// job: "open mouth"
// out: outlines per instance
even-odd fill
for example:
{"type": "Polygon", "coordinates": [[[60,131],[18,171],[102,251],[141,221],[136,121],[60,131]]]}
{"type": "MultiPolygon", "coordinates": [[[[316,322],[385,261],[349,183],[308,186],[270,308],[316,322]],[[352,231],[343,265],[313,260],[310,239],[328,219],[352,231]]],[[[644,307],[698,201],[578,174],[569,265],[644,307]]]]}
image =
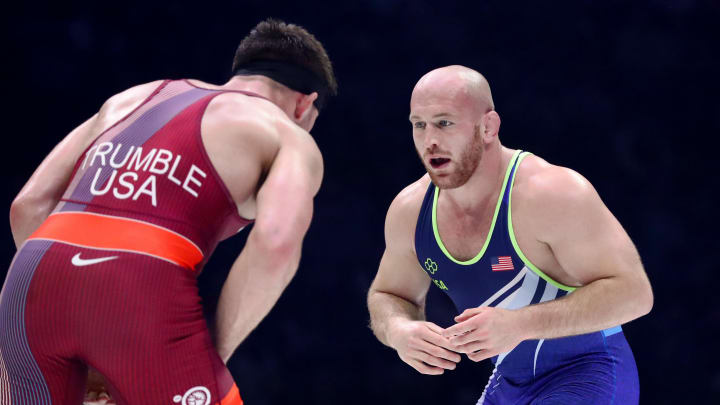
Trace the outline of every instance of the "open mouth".
{"type": "Polygon", "coordinates": [[[431,158],[430,161],[430,165],[435,169],[441,168],[445,166],[450,162],[450,158],[431,158]]]}

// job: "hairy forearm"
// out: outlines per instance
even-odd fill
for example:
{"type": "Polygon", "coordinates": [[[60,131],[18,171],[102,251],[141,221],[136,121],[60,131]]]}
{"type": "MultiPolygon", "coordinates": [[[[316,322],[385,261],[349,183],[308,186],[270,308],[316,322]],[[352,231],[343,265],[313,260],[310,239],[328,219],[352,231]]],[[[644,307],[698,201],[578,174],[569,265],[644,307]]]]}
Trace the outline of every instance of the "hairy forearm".
{"type": "Polygon", "coordinates": [[[371,319],[370,326],[378,340],[387,346],[390,346],[389,339],[389,335],[393,322],[400,320],[425,320],[424,308],[396,295],[371,289],[368,295],[368,307],[371,319]]]}
{"type": "Polygon", "coordinates": [[[264,253],[253,245],[252,238],[248,238],[248,242],[243,251],[234,264],[224,285],[219,299],[215,325],[216,346],[219,354],[223,361],[227,362],[236,348],[251,332],[270,311],[292,278],[298,266],[300,254],[299,246],[296,252],[286,259],[275,257],[270,253],[264,253]]]}
{"type": "Polygon", "coordinates": [[[630,283],[625,280],[615,278],[599,279],[577,289],[565,297],[544,303],[521,308],[515,312],[520,317],[519,324],[526,325],[523,329],[526,334],[525,339],[548,339],[594,332],[622,324],[630,321],[648,313],[652,305],[652,294],[648,283],[630,283]]]}

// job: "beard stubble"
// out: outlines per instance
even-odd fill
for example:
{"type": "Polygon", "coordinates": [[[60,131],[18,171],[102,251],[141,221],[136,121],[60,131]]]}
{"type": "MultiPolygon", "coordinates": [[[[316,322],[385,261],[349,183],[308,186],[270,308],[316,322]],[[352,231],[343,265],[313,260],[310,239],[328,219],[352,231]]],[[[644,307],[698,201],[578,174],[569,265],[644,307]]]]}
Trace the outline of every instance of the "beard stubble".
{"type": "Polygon", "coordinates": [[[429,168],[421,156],[421,160],[431,178],[432,182],[440,189],[451,189],[459,187],[466,183],[476,170],[482,158],[483,152],[483,148],[479,126],[475,126],[470,144],[462,151],[458,160],[452,160],[450,165],[455,165],[456,169],[452,172],[443,176],[439,176],[435,173],[431,165],[429,168]]]}

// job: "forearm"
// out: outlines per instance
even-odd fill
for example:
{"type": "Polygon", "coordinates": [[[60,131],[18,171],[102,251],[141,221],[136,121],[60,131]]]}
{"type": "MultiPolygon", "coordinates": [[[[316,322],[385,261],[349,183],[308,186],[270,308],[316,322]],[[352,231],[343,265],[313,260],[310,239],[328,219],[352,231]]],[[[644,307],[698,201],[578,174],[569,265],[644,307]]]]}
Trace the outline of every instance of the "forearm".
{"type": "Polygon", "coordinates": [[[634,284],[622,279],[613,278],[597,280],[577,289],[565,297],[543,303],[522,308],[516,311],[516,315],[520,318],[517,323],[523,326],[526,335],[523,339],[547,339],[588,333],[602,330],[628,322],[648,313],[652,305],[652,295],[648,284],[640,283],[634,284]]]}
{"type": "Polygon", "coordinates": [[[370,326],[378,340],[387,346],[390,346],[389,339],[389,335],[393,324],[398,321],[409,320],[416,321],[425,319],[424,308],[418,305],[396,295],[371,289],[368,295],[368,307],[371,319],[370,326]]]}
{"type": "Polygon", "coordinates": [[[236,348],[250,333],[270,311],[292,278],[298,266],[300,254],[299,246],[295,253],[284,259],[256,247],[250,236],[243,251],[234,264],[224,285],[219,299],[215,325],[216,348],[223,361],[227,362],[236,348]]]}

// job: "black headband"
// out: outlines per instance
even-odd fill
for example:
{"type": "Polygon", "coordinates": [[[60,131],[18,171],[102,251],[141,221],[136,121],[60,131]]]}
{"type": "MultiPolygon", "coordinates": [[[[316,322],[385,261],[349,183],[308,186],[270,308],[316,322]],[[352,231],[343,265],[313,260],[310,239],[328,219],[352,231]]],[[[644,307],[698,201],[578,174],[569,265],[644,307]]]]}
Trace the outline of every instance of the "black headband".
{"type": "Polygon", "coordinates": [[[291,63],[269,60],[255,60],[240,65],[234,70],[234,75],[248,76],[249,75],[262,75],[280,83],[295,91],[308,95],[316,91],[318,96],[314,103],[319,110],[324,106],[330,94],[330,90],[326,84],[314,73],[300,66],[291,63]]]}

